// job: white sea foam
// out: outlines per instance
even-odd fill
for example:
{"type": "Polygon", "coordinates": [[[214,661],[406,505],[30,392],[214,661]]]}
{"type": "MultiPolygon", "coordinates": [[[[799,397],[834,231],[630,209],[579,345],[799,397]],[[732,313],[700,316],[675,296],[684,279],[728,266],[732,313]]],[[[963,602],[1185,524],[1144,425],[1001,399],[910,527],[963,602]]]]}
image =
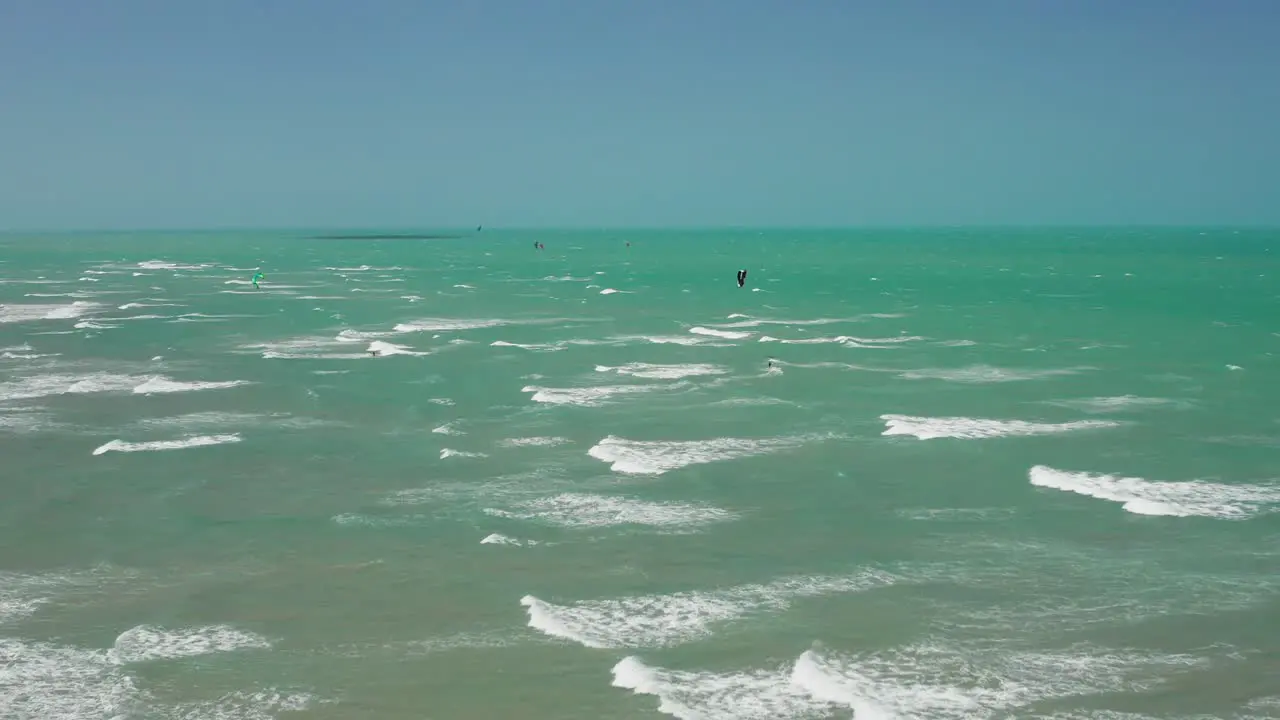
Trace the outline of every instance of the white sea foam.
{"type": "Polygon", "coordinates": [[[0,384],[0,401],[7,401],[38,398],[66,394],[86,394],[132,392],[136,394],[167,393],[197,391],[226,388],[245,384],[245,381],[205,382],[190,382],[176,381],[160,376],[151,377],[108,373],[94,373],[85,375],[58,374],[30,376],[0,384]]]}
{"type": "Polygon", "coordinates": [[[881,415],[881,419],[885,421],[887,428],[881,435],[887,436],[906,435],[925,440],[944,438],[973,439],[1019,436],[1028,436],[1061,433],[1082,430],[1118,427],[1120,423],[1108,421],[1079,421],[1063,423],[1035,423],[1017,420],[1001,420],[960,417],[918,417],[898,415],[881,415]]]}
{"type": "Polygon", "coordinates": [[[992,650],[928,644],[846,656],[821,649],[806,650],[794,664],[790,678],[792,685],[805,691],[815,700],[851,709],[857,718],[937,718],[941,720],[981,717],[1027,716],[1018,710],[1038,701],[1111,692],[1138,692],[1155,688],[1169,671],[1203,664],[1193,656],[1148,654],[1088,647],[1048,653],[1014,651],[1001,648],[992,650]]]}
{"type": "Polygon", "coordinates": [[[109,452],[145,452],[175,450],[241,442],[240,434],[223,434],[208,436],[193,436],[179,440],[136,442],[128,442],[121,440],[113,440],[95,449],[92,454],[99,455],[109,452]]]}
{"type": "Polygon", "coordinates": [[[393,336],[397,333],[390,331],[359,331],[351,329],[343,329],[338,335],[334,337],[334,341],[346,343],[361,343],[393,336]]]}
{"type": "Polygon", "coordinates": [[[819,647],[802,653],[789,670],[763,669],[731,672],[681,671],[649,666],[636,656],[627,656],[613,667],[613,686],[659,698],[658,711],[685,720],[792,720],[843,717],[850,709],[859,720],[988,718],[1041,716],[1027,710],[1033,703],[1056,698],[1117,692],[1139,692],[1157,687],[1169,672],[1205,664],[1192,657],[1082,648],[1056,653],[981,650],[928,644],[846,656],[819,647]]]}
{"type": "Polygon", "coordinates": [[[540,544],[536,541],[530,540],[523,540],[496,533],[492,533],[481,540],[481,544],[509,545],[514,546],[530,546],[540,544]]]}
{"type": "Polygon", "coordinates": [[[1016,511],[1012,508],[985,507],[983,508],[906,508],[896,511],[897,516],[910,520],[925,521],[958,522],[987,522],[1010,518],[1016,511]]]}
{"type": "Polygon", "coordinates": [[[1166,406],[1180,406],[1186,404],[1179,401],[1162,398],[1141,397],[1130,395],[1119,396],[1097,397],[1055,401],[1047,401],[1051,404],[1092,413],[1110,413],[1147,408],[1166,406]]]}
{"type": "Polygon", "coordinates": [[[617,374],[644,378],[663,379],[679,379],[687,377],[725,374],[727,370],[719,366],[710,364],[653,364],[636,362],[617,367],[603,366],[596,366],[595,371],[600,372],[612,372],[617,374]]]}
{"type": "Polygon", "coordinates": [[[616,339],[623,341],[638,339],[655,344],[673,344],[685,346],[714,347],[733,347],[734,343],[720,343],[712,341],[708,336],[686,336],[625,336],[616,339]]]}
{"type": "Polygon", "coordinates": [[[249,382],[237,380],[231,381],[196,381],[188,382],[171,380],[163,377],[153,377],[133,389],[133,394],[155,394],[199,391],[230,388],[249,384],[249,382]]]}
{"type": "Polygon", "coordinates": [[[465,432],[456,428],[456,422],[450,422],[432,429],[432,432],[436,434],[449,435],[462,435],[466,434],[465,432]]]}
{"type": "Polygon", "coordinates": [[[397,333],[434,332],[457,331],[497,327],[509,324],[507,320],[497,319],[470,319],[427,318],[407,323],[397,324],[394,328],[397,333]]]}
{"type": "Polygon", "coordinates": [[[652,502],[633,498],[576,493],[563,493],[558,495],[530,500],[516,506],[514,510],[485,509],[487,513],[509,518],[540,521],[564,527],[602,527],[620,525],[639,525],[664,528],[693,527],[736,519],[737,514],[714,507],[672,502],[652,502]]]}
{"type": "MultiPolygon", "coordinates": [[[[55,718],[62,720],[100,720],[104,718],[147,717],[181,719],[212,718],[231,720],[273,720],[276,712],[304,710],[316,700],[311,695],[279,692],[272,690],[228,693],[211,702],[168,705],[140,688],[129,663],[122,662],[115,649],[103,650],[5,638],[0,638],[0,717],[16,720],[55,718]]],[[[202,641],[190,636],[191,631],[179,631],[168,639],[178,642],[166,649],[171,652],[183,649],[189,653],[199,647],[202,652],[220,652],[231,649],[224,646],[227,637],[211,642],[208,636],[202,641]]],[[[121,636],[128,643],[142,638],[128,632],[121,636]]],[[[159,645],[138,648],[144,650],[161,650],[159,645]]]]}
{"type": "Polygon", "coordinates": [[[595,600],[560,605],[527,595],[520,600],[529,613],[529,625],[549,635],[567,639],[593,648],[654,647],[678,645],[709,635],[719,626],[755,613],[780,611],[799,598],[868,590],[893,583],[896,578],[880,572],[865,572],[847,577],[812,577],[790,578],[763,585],[743,585],[722,590],[625,597],[617,599],[595,600]]]}
{"type": "Polygon", "coordinates": [[[743,339],[751,336],[751,332],[723,330],[698,326],[689,329],[690,333],[694,334],[721,338],[726,339],[743,339]]]}
{"type": "Polygon", "coordinates": [[[563,350],[567,347],[564,343],[553,343],[527,344],[513,343],[499,340],[489,344],[493,347],[512,347],[532,351],[540,351],[551,352],[563,350]]]}
{"type": "Polygon", "coordinates": [[[1046,466],[1036,465],[1029,472],[1030,483],[1037,486],[1056,489],[1105,500],[1121,503],[1124,510],[1135,514],[1184,517],[1197,516],[1239,520],[1280,509],[1280,485],[1233,485],[1200,481],[1154,482],[1143,479],[1057,470],[1046,466]]]}
{"type": "Polygon", "coordinates": [[[609,436],[600,441],[587,452],[592,457],[609,464],[612,470],[620,473],[657,475],[687,466],[752,456],[798,447],[815,438],[787,437],[754,439],[742,438],[720,438],[696,441],[641,441],[609,436]]]}
{"type": "Polygon", "coordinates": [[[608,400],[620,395],[630,395],[664,389],[661,385],[632,385],[592,386],[576,388],[551,388],[531,385],[522,388],[522,392],[533,393],[531,400],[541,403],[590,407],[602,405],[608,400]]]}
{"type": "Polygon", "coordinates": [[[271,647],[271,643],[263,637],[225,625],[218,625],[170,630],[142,624],[119,635],[108,655],[116,662],[131,663],[180,658],[245,649],[263,649],[271,647]]]}
{"type": "Polygon", "coordinates": [[[570,443],[568,439],[562,437],[548,436],[534,436],[530,437],[510,438],[501,440],[498,444],[502,447],[510,448],[533,447],[552,447],[570,443]]]}
{"type": "MultiPolygon", "coordinates": [[[[635,694],[655,696],[659,701],[657,711],[683,720],[816,720],[831,717],[836,705],[815,700],[805,689],[792,684],[785,670],[760,670],[721,673],[673,670],[650,666],[634,656],[627,656],[614,665],[612,686],[632,690],[635,694]]],[[[871,720],[887,720],[876,716],[865,716],[871,720]]],[[[857,720],[865,720],[860,713],[857,720]]]]}
{"type": "Polygon", "coordinates": [[[77,319],[95,310],[100,304],[91,302],[77,301],[69,304],[0,304],[0,324],[53,320],[70,320],[77,319]]]}
{"type": "Polygon", "coordinates": [[[94,330],[105,330],[118,328],[118,326],[92,321],[94,320],[83,320],[78,322],[73,326],[75,329],[94,330]]]}
{"type": "Polygon", "coordinates": [[[1077,374],[1081,369],[1066,368],[1038,370],[1014,370],[982,365],[975,365],[970,367],[954,369],[922,369],[905,371],[898,376],[904,379],[923,380],[933,379],[952,382],[975,383],[986,383],[1028,381],[1052,377],[1077,374]]]}
{"type": "Polygon", "coordinates": [[[424,356],[429,355],[432,353],[420,351],[414,351],[406,346],[389,343],[382,341],[374,341],[369,344],[367,350],[371,355],[384,356],[404,355],[407,356],[424,356]]]}
{"type": "Polygon", "coordinates": [[[180,704],[160,713],[161,717],[173,720],[275,720],[305,711],[325,702],[311,693],[289,692],[273,689],[248,691],[237,691],[225,694],[212,701],[180,704]]]}
{"type": "Polygon", "coordinates": [[[82,720],[123,717],[135,709],[139,693],[133,678],[109,658],[107,652],[39,642],[32,642],[0,637],[0,711],[6,719],[19,720],[51,719],[82,720]]]}
{"type": "Polygon", "coordinates": [[[366,359],[372,356],[366,352],[349,352],[351,342],[327,337],[309,337],[263,343],[259,343],[243,346],[247,349],[260,350],[263,359],[308,359],[345,360],[366,359]]]}
{"type": "Polygon", "coordinates": [[[469,452],[451,449],[449,448],[445,448],[440,451],[440,459],[457,458],[477,458],[486,457],[486,454],[477,452],[469,452]]]}
{"type": "Polygon", "coordinates": [[[619,293],[620,291],[616,289],[612,288],[606,288],[601,290],[599,294],[603,295],[607,295],[619,293]]]}
{"type": "Polygon", "coordinates": [[[146,270],[202,270],[213,266],[209,264],[184,264],[176,263],[160,260],[151,260],[138,263],[137,267],[146,270]]]}
{"type": "Polygon", "coordinates": [[[859,317],[845,318],[819,318],[803,320],[789,319],[750,318],[745,315],[734,314],[729,316],[730,320],[736,317],[745,319],[732,323],[721,323],[716,327],[725,328],[741,328],[748,327],[752,328],[764,325],[805,326],[812,326],[841,323],[859,322],[863,319],[859,317]]]}

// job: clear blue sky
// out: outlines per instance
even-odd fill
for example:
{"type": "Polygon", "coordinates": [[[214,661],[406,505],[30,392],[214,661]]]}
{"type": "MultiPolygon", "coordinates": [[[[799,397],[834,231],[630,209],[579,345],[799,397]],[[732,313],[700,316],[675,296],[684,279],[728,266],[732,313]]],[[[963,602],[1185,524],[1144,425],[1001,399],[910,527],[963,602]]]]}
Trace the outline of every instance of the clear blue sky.
{"type": "Polygon", "coordinates": [[[87,228],[325,226],[638,226],[1101,223],[1280,224],[1280,0],[1178,0],[573,0],[209,0],[0,0],[0,228],[87,228]]]}

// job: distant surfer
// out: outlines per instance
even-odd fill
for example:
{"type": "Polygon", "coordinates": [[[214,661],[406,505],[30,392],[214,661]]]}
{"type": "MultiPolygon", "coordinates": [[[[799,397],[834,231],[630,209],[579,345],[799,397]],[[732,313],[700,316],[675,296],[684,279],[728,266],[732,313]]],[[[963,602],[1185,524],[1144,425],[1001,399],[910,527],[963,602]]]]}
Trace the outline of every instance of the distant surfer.
{"type": "Polygon", "coordinates": [[[747,275],[747,269],[742,269],[737,272],[737,283],[739,288],[744,287],[747,275]]]}
{"type": "Polygon", "coordinates": [[[259,289],[259,282],[266,277],[260,272],[258,272],[253,275],[252,279],[252,283],[255,289],[259,289]]]}

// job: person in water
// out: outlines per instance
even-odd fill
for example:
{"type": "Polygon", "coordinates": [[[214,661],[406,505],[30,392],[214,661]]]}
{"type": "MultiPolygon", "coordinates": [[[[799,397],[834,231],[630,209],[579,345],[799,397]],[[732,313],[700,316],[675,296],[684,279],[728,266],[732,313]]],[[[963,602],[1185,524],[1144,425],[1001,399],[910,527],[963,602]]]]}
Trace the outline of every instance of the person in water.
{"type": "Polygon", "coordinates": [[[740,288],[744,286],[747,275],[747,269],[742,269],[737,272],[737,283],[740,288]]]}

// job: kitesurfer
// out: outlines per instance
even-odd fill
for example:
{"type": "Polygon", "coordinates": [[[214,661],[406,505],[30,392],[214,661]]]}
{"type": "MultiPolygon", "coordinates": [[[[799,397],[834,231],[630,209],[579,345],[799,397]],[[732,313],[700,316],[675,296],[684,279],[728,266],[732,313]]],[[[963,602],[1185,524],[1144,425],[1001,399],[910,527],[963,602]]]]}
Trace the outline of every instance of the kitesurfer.
{"type": "Polygon", "coordinates": [[[747,275],[747,269],[742,269],[737,272],[737,283],[740,288],[744,286],[747,275]]]}

